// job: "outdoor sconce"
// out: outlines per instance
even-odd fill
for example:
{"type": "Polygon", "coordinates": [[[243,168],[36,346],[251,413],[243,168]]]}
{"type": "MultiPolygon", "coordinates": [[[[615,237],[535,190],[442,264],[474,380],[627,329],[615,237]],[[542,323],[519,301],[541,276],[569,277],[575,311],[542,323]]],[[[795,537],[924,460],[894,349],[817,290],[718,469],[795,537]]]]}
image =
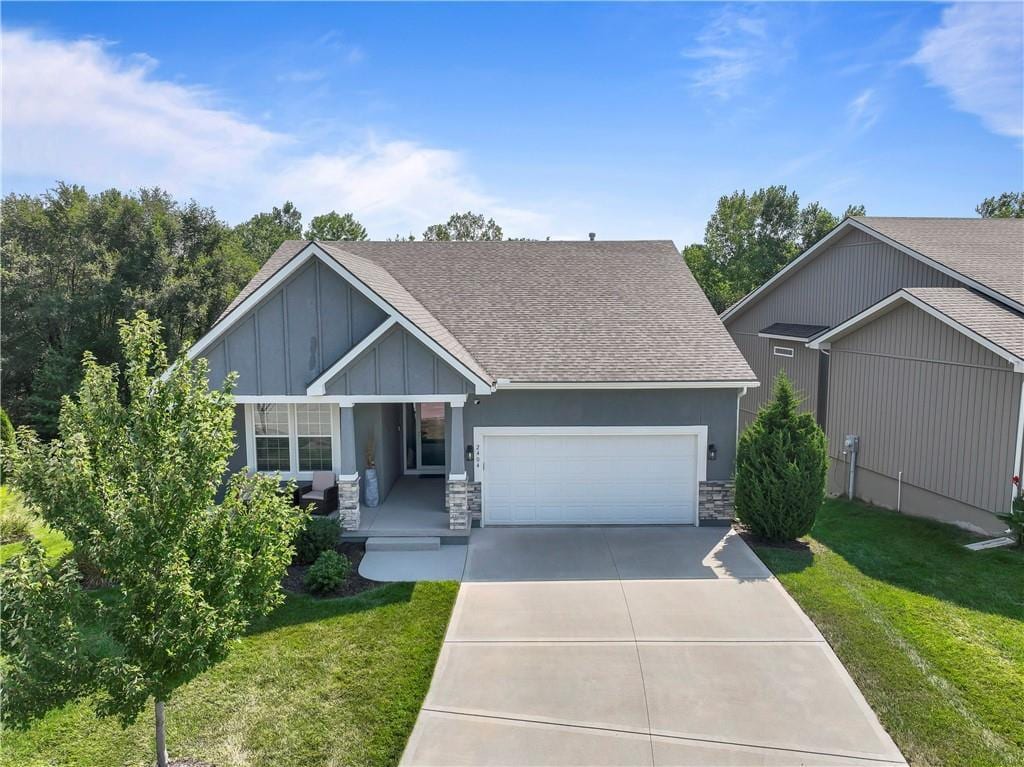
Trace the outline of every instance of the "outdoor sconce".
{"type": "Polygon", "coordinates": [[[467,444],[465,448],[465,459],[467,463],[473,463],[474,450],[472,444],[467,444]]]}
{"type": "Polygon", "coordinates": [[[709,444],[707,449],[708,455],[708,460],[713,461],[717,459],[717,450],[715,445],[713,443],[709,444]]]}

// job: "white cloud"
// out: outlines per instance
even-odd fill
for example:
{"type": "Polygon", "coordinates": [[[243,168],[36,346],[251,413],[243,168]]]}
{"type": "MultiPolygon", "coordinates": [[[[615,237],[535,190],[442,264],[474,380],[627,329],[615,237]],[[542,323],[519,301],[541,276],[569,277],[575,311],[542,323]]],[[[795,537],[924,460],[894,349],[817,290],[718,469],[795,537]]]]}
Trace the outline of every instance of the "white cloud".
{"type": "Polygon", "coordinates": [[[978,116],[989,130],[998,134],[1016,137],[1024,136],[1024,14],[1024,5],[1017,2],[1002,3],[960,3],[944,9],[940,25],[927,33],[912,61],[922,67],[930,83],[946,89],[955,107],[960,110],[978,116]]]}
{"type": "Polygon", "coordinates": [[[855,132],[859,133],[867,130],[877,121],[881,114],[881,108],[875,90],[871,88],[865,88],[847,104],[847,113],[850,127],[855,132]]]}
{"type": "Polygon", "coordinates": [[[777,70],[791,55],[790,44],[785,36],[769,33],[766,19],[762,16],[727,8],[715,16],[697,35],[695,47],[684,52],[683,56],[701,62],[691,76],[691,83],[695,89],[725,100],[738,95],[752,78],[760,73],[777,70]]]}
{"type": "Polygon", "coordinates": [[[371,136],[354,145],[331,149],[309,146],[295,136],[268,129],[221,106],[210,92],[156,78],[156,62],[146,57],[118,57],[109,45],[96,40],[58,41],[24,30],[7,30],[3,36],[3,174],[5,183],[32,180],[47,183],[60,179],[97,187],[161,186],[179,198],[194,197],[234,222],[290,198],[308,217],[332,209],[354,212],[376,237],[419,231],[457,210],[471,209],[496,217],[511,234],[532,234],[546,228],[546,216],[510,206],[483,191],[457,151],[400,140],[386,140],[371,136]]]}

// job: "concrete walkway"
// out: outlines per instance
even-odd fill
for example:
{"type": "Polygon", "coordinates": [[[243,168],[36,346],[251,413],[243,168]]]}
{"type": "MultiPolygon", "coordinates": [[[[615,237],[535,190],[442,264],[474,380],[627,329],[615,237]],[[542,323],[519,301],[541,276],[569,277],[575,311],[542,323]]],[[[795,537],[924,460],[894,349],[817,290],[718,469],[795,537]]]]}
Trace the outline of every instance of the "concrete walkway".
{"type": "Polygon", "coordinates": [[[402,759],[403,765],[860,765],[904,764],[902,757],[821,635],[740,538],[718,528],[486,528],[473,532],[462,585],[430,689],[402,759]]]}

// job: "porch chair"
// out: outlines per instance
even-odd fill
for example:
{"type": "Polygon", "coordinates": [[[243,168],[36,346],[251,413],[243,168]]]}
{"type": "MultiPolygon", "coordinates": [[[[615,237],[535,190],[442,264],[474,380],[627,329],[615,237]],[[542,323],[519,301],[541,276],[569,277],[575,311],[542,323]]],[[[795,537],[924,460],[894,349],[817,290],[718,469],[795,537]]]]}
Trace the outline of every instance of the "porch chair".
{"type": "Polygon", "coordinates": [[[318,471],[313,473],[311,489],[301,495],[301,504],[304,508],[310,504],[314,505],[313,515],[326,515],[338,509],[338,491],[335,474],[329,471],[318,471]]]}

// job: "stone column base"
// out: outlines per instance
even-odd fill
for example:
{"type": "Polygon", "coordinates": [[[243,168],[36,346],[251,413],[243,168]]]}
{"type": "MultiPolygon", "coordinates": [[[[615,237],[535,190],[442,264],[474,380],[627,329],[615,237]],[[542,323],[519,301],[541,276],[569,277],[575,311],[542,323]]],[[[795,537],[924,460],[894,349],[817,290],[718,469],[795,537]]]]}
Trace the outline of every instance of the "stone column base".
{"type": "Polygon", "coordinates": [[[469,482],[467,487],[468,501],[468,507],[471,520],[481,520],[482,516],[481,482],[469,482]]]}
{"type": "Polygon", "coordinates": [[[359,528],[361,516],[360,509],[360,480],[358,475],[355,480],[338,480],[339,518],[344,531],[355,531],[359,528]]]}
{"type": "Polygon", "coordinates": [[[471,525],[469,506],[468,487],[469,483],[465,480],[448,480],[446,487],[446,505],[449,515],[449,525],[451,530],[468,530],[471,525]]]}
{"type": "Polygon", "coordinates": [[[730,526],[734,519],[734,500],[735,482],[731,481],[709,481],[701,482],[699,486],[699,500],[698,515],[700,525],[713,526],[730,526]]]}

